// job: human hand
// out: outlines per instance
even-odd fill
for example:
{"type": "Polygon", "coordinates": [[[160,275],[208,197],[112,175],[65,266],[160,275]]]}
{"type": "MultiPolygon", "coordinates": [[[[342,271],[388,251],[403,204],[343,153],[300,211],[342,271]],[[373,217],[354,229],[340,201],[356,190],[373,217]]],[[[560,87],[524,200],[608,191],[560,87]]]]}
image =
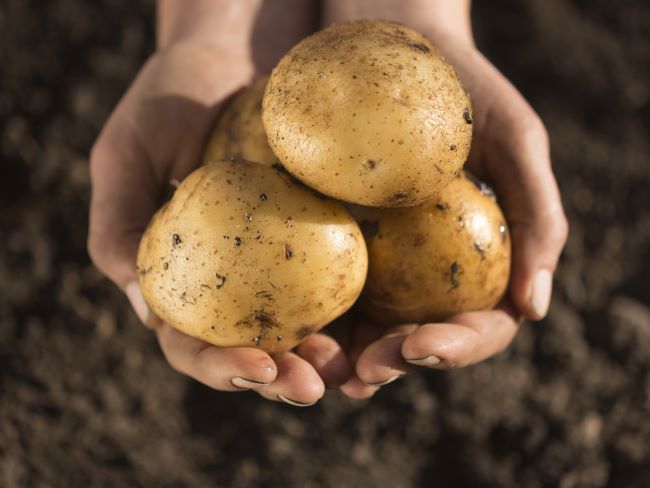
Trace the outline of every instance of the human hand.
{"type": "MultiPolygon", "coordinates": [[[[94,263],[126,293],[140,319],[155,331],[163,353],[173,368],[217,390],[228,391],[254,390],[266,398],[301,406],[312,404],[323,395],[325,385],[337,386],[345,381],[349,372],[347,361],[332,338],[316,333],[300,346],[300,355],[293,352],[273,357],[254,347],[219,348],[183,334],[152,315],[140,293],[135,268],[135,259],[140,238],[151,217],[171,190],[170,181],[181,180],[198,165],[204,140],[224,99],[251,80],[258,67],[254,61],[235,45],[232,32],[227,32],[228,43],[192,42],[182,35],[183,42],[169,42],[163,38],[164,47],[155,53],[145,65],[109,119],[91,151],[92,194],[88,248],[94,263]]],[[[201,19],[217,2],[202,2],[201,19]]],[[[229,3],[235,11],[247,3],[253,12],[254,2],[229,3]]],[[[263,50],[268,65],[269,47],[267,43],[263,50]]],[[[172,34],[178,31],[170,26],[163,29],[172,34]]],[[[285,48],[276,36],[275,45],[285,48]]],[[[208,30],[214,29],[214,23],[207,22],[208,30]]],[[[179,4],[169,3],[168,8],[176,8],[179,4]]]]}
{"type": "MultiPolygon", "coordinates": [[[[331,20],[349,20],[355,17],[372,17],[373,12],[379,17],[397,20],[413,27],[431,38],[458,72],[471,97],[474,129],[472,147],[466,168],[493,186],[510,227],[513,253],[511,274],[508,292],[502,301],[494,310],[462,313],[450,317],[443,323],[403,324],[384,330],[373,324],[363,323],[356,324],[352,342],[346,345],[350,362],[355,365],[355,375],[341,388],[347,395],[356,398],[370,397],[380,386],[398,378],[416,366],[422,366],[442,369],[466,366],[483,360],[506,348],[517,332],[522,316],[537,321],[546,315],[551,296],[552,276],[567,236],[568,227],[551,167],[548,135],[539,117],[507,79],[477,51],[467,29],[469,20],[454,32],[446,26],[438,28],[420,14],[408,18],[409,6],[414,5],[414,13],[424,8],[415,1],[403,3],[381,2],[388,9],[382,12],[376,3],[363,1],[347,3],[331,0],[331,20]],[[347,18],[337,18],[336,13],[344,14],[347,18]]],[[[454,11],[460,20],[462,12],[454,11]]]]}

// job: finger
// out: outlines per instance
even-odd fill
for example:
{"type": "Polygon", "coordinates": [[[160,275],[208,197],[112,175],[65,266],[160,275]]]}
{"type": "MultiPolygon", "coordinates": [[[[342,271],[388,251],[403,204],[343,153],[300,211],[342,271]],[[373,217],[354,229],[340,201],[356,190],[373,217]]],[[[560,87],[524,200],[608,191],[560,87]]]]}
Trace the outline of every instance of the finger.
{"type": "Polygon", "coordinates": [[[547,131],[538,117],[513,87],[514,93],[509,101],[501,103],[505,108],[496,116],[492,116],[490,132],[498,131],[501,135],[492,135],[493,145],[486,153],[486,170],[502,202],[506,218],[510,226],[512,241],[513,256],[510,287],[512,300],[521,312],[534,321],[546,316],[551,296],[552,276],[568,234],[568,224],[564,214],[557,184],[552,171],[547,131]]]}
{"type": "Polygon", "coordinates": [[[401,353],[407,362],[416,365],[444,369],[462,367],[479,362],[505,349],[513,339],[519,327],[518,315],[511,304],[504,304],[493,311],[471,312],[461,313],[450,318],[448,323],[436,323],[426,324],[419,327],[406,337],[401,346],[401,353]]]}
{"type": "Polygon", "coordinates": [[[312,365],[292,352],[288,352],[274,357],[277,368],[277,378],[269,385],[257,390],[260,395],[271,400],[284,402],[294,406],[310,406],[316,403],[324,394],[324,383],[312,365]]]}
{"type": "Polygon", "coordinates": [[[323,381],[327,388],[338,388],[350,378],[351,372],[351,367],[341,347],[335,339],[330,336],[320,333],[309,335],[296,349],[296,354],[312,365],[323,381]]]}
{"type": "MultiPolygon", "coordinates": [[[[377,325],[366,322],[361,322],[351,329],[353,331],[348,352],[348,359],[351,365],[356,365],[358,359],[366,347],[373,342],[381,337],[382,329],[377,325]]],[[[341,391],[347,396],[353,399],[365,399],[370,397],[378,391],[379,386],[368,385],[358,377],[354,370],[352,375],[348,381],[340,387],[341,391]]]]}
{"type": "Polygon", "coordinates": [[[380,386],[368,385],[358,377],[355,373],[340,389],[342,393],[343,393],[350,398],[356,400],[363,400],[371,397],[379,390],[380,386]]]}
{"type": "Polygon", "coordinates": [[[410,365],[405,361],[401,353],[402,344],[408,335],[412,333],[418,326],[414,324],[398,326],[392,329],[380,339],[371,343],[361,354],[357,361],[355,370],[358,378],[370,386],[383,386],[394,381],[403,376],[411,369],[410,365]]]}
{"type": "Polygon", "coordinates": [[[275,380],[277,371],[275,363],[269,355],[259,349],[251,348],[222,348],[216,347],[185,334],[166,324],[161,324],[156,329],[159,342],[166,359],[175,370],[189,376],[206,385],[217,390],[226,391],[236,391],[259,388],[270,384],[275,380]]]}

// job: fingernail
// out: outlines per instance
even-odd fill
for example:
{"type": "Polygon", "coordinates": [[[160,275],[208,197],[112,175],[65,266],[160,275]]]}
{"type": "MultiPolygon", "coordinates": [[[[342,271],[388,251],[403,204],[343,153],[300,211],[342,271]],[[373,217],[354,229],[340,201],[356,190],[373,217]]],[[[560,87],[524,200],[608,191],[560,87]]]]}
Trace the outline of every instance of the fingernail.
{"type": "Polygon", "coordinates": [[[367,383],[368,385],[373,386],[383,386],[391,383],[395,381],[405,375],[405,373],[400,373],[402,374],[398,374],[391,377],[386,380],[378,382],[373,382],[367,383]]]}
{"type": "Polygon", "coordinates": [[[540,320],[546,316],[550,304],[552,285],[552,273],[546,269],[541,269],[535,274],[533,279],[532,290],[530,301],[531,306],[536,319],[540,320]]]}
{"type": "Polygon", "coordinates": [[[441,363],[441,359],[434,355],[430,355],[422,358],[404,359],[410,363],[418,366],[431,367],[435,366],[441,363]]]}
{"type": "Polygon", "coordinates": [[[305,407],[313,405],[317,402],[315,401],[310,403],[300,402],[290,399],[284,396],[285,395],[278,394],[277,396],[279,400],[280,400],[288,404],[299,407],[305,407]]]}
{"type": "Polygon", "coordinates": [[[271,383],[267,383],[251,380],[236,376],[230,379],[232,385],[238,388],[245,389],[253,389],[269,385],[271,383]]]}
{"type": "Polygon", "coordinates": [[[147,328],[152,328],[151,320],[152,314],[150,309],[144,299],[138,281],[132,281],[126,286],[125,291],[127,297],[133,309],[140,320],[147,328]]]}

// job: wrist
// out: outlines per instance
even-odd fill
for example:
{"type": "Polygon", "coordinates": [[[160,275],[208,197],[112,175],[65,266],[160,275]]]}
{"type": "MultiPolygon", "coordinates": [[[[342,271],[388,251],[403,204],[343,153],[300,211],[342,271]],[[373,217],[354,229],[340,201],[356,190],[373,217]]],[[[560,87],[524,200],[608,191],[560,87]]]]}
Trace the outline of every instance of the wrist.
{"type": "Polygon", "coordinates": [[[157,12],[157,48],[163,50],[175,44],[190,44],[210,46],[230,51],[239,55],[245,55],[249,49],[248,43],[259,6],[259,0],[243,0],[235,2],[227,0],[195,0],[179,2],[178,0],[159,0],[157,12]]]}
{"type": "Polygon", "coordinates": [[[471,25],[470,6],[471,0],[325,0],[323,20],[324,25],[358,19],[373,19],[393,21],[403,24],[427,36],[436,44],[451,42],[473,48],[474,42],[471,25]]]}
{"type": "Polygon", "coordinates": [[[317,26],[318,4],[312,0],[275,0],[269,3],[258,0],[158,0],[157,46],[160,51],[179,44],[206,47],[227,55],[232,62],[253,65],[258,74],[268,73],[290,48],[315,30],[317,26]]]}

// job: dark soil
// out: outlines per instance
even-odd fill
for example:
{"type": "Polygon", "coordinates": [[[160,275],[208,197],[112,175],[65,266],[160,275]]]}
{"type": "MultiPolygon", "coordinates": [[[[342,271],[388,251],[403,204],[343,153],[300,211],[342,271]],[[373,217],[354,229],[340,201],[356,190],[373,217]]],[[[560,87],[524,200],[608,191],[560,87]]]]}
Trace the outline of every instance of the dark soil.
{"type": "Polygon", "coordinates": [[[555,169],[571,224],[571,234],[559,269],[551,313],[541,324],[524,326],[510,350],[476,367],[450,372],[421,372],[385,388],[370,402],[353,402],[332,391],[315,407],[302,410],[265,401],[251,393],[219,394],[175,373],[165,362],[151,333],[137,323],[123,296],[93,268],[86,253],[89,148],[110,111],[153,46],[153,6],[151,1],[7,0],[0,4],[0,341],[0,485],[10,487],[45,486],[316,486],[337,487],[479,486],[650,487],[650,202],[649,125],[650,9],[644,1],[564,0],[476,2],[477,42],[540,112],[551,134],[555,169]]]}

